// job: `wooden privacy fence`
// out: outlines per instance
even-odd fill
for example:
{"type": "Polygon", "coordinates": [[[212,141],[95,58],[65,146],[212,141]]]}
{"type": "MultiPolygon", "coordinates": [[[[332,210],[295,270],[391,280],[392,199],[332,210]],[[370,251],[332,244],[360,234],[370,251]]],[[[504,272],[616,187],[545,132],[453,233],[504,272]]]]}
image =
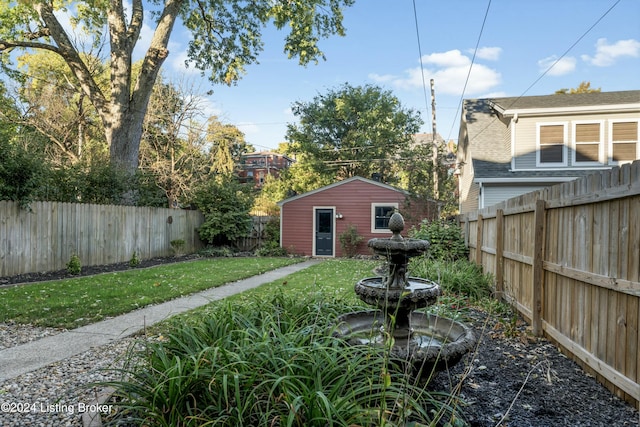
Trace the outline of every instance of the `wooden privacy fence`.
{"type": "Polygon", "coordinates": [[[514,306],[531,323],[534,333],[549,337],[616,394],[640,407],[640,160],[631,164],[530,193],[475,212],[458,216],[470,250],[470,258],[495,276],[495,292],[514,306]]]}
{"type": "Polygon", "coordinates": [[[0,277],[35,272],[63,270],[73,254],[79,255],[82,265],[101,265],[129,261],[135,252],[139,260],[172,255],[171,240],[185,240],[183,252],[191,253],[202,248],[196,230],[203,221],[203,215],[198,211],[194,211],[162,208],[44,202],[33,202],[30,210],[21,209],[17,202],[0,201],[0,277]]]}

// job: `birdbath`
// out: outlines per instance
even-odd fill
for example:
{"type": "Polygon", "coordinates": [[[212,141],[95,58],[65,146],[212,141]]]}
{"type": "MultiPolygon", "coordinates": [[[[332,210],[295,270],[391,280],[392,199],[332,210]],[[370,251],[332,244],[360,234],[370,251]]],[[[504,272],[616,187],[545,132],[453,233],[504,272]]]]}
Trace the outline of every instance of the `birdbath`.
{"type": "Polygon", "coordinates": [[[434,315],[414,311],[434,304],[441,293],[440,287],[436,282],[426,279],[408,276],[407,267],[410,259],[426,252],[430,246],[427,240],[405,238],[400,234],[404,228],[404,220],[401,214],[395,212],[389,220],[389,229],[394,234],[389,238],[376,238],[369,240],[368,245],[375,253],[386,258],[386,275],[361,279],[355,286],[355,291],[361,300],[378,309],[348,313],[339,317],[339,323],[334,334],[346,339],[349,344],[368,344],[386,348],[392,338],[391,355],[411,362],[415,369],[424,374],[429,374],[434,370],[440,370],[455,363],[474,346],[476,339],[470,328],[458,322],[434,315]]]}

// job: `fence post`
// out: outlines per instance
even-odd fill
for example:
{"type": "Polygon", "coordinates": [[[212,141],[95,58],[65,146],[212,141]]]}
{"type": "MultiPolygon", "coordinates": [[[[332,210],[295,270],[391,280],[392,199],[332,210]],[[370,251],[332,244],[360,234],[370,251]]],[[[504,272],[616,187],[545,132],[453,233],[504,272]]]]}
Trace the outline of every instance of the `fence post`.
{"type": "Polygon", "coordinates": [[[483,218],[482,214],[478,214],[477,219],[476,247],[476,264],[482,266],[482,254],[483,232],[483,218]]]}
{"type": "Polygon", "coordinates": [[[503,209],[497,209],[496,214],[496,257],[495,276],[496,284],[495,295],[497,299],[502,299],[503,295],[504,279],[504,272],[503,268],[504,260],[503,256],[504,248],[504,213],[503,209]]]}
{"type": "Polygon", "coordinates": [[[535,336],[542,336],[542,304],[544,281],[544,269],[543,264],[544,258],[545,216],[546,202],[542,199],[536,200],[534,216],[534,242],[533,265],[533,290],[532,313],[532,331],[535,336]]]}

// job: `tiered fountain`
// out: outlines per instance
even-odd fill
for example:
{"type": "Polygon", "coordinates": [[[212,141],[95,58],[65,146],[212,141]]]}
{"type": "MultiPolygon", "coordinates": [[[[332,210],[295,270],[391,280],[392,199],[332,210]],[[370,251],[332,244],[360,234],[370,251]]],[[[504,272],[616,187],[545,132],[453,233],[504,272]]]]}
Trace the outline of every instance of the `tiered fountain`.
{"type": "Polygon", "coordinates": [[[461,323],[445,318],[415,310],[427,307],[435,303],[441,292],[439,285],[431,280],[407,276],[407,268],[410,258],[420,255],[428,250],[429,242],[425,240],[403,238],[400,233],[404,228],[404,220],[401,214],[395,213],[390,217],[389,228],[393,234],[391,238],[376,238],[369,240],[368,245],[377,254],[386,257],[387,263],[384,276],[361,279],[355,286],[355,292],[363,301],[377,309],[350,313],[340,316],[336,335],[345,338],[349,344],[367,344],[385,348],[389,345],[392,358],[408,361],[418,375],[429,376],[432,372],[441,370],[458,362],[477,342],[472,330],[461,323]]]}

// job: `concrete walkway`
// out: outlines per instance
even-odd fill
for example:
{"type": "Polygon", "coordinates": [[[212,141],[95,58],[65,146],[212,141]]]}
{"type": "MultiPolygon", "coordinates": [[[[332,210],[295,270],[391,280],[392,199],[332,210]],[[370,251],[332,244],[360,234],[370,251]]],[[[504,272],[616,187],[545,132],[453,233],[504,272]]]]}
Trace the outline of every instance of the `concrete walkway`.
{"type": "Polygon", "coordinates": [[[317,260],[310,260],[284,267],[242,280],[156,305],[147,307],[116,317],[69,331],[40,339],[26,344],[0,350],[0,382],[5,381],[83,352],[93,347],[104,345],[119,339],[135,334],[143,329],[177,314],[190,310],[261,285],[277,280],[295,272],[302,270],[321,261],[317,260]]]}

